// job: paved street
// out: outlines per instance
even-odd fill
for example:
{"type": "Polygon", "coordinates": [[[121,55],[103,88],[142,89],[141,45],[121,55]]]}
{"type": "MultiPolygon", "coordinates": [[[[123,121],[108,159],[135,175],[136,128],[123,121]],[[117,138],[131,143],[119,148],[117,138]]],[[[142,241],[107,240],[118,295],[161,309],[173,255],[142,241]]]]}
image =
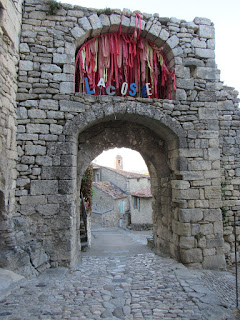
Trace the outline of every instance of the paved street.
{"type": "Polygon", "coordinates": [[[27,320],[43,319],[47,320],[60,319],[78,320],[107,319],[121,319],[132,320],[151,319],[155,320],[160,319],[213,320],[239,319],[234,312],[235,305],[234,288],[234,276],[228,272],[198,271],[189,269],[169,258],[156,256],[146,245],[145,237],[147,232],[131,232],[116,228],[108,229],[96,228],[95,226],[92,235],[92,248],[83,254],[82,263],[77,270],[70,272],[66,268],[50,269],[36,279],[25,280],[8,296],[0,301],[0,319],[27,320]]]}

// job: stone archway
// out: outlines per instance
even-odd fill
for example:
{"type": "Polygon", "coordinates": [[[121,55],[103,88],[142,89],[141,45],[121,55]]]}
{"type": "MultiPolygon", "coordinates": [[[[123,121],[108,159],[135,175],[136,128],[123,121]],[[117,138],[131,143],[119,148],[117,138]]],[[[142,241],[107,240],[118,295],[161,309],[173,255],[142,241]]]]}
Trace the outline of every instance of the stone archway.
{"type": "MultiPolygon", "coordinates": [[[[179,244],[180,238],[179,234],[174,232],[173,222],[179,223],[178,216],[174,214],[178,205],[172,201],[173,186],[180,177],[181,164],[182,160],[179,156],[179,148],[185,148],[186,144],[185,133],[179,124],[167,116],[162,117],[161,113],[156,111],[151,113],[148,108],[148,114],[144,114],[144,110],[133,110],[127,112],[125,109],[120,110],[119,105],[111,106],[105,103],[100,108],[96,108],[95,112],[89,111],[77,116],[67,123],[65,127],[64,133],[68,136],[67,140],[72,141],[75,150],[72,159],[74,163],[74,172],[77,176],[72,185],[75,200],[72,206],[71,251],[71,263],[73,267],[80,260],[79,219],[79,195],[81,182],[81,178],[91,161],[104,150],[113,147],[127,147],[138,151],[143,157],[149,169],[151,181],[153,200],[154,239],[156,251],[168,253],[177,259],[181,259],[180,249],[179,244]]],[[[62,157],[63,161],[67,157],[63,153],[62,157]]],[[[125,102],[126,108],[131,102],[125,102]]],[[[63,181],[61,183],[67,183],[63,181]]]]}

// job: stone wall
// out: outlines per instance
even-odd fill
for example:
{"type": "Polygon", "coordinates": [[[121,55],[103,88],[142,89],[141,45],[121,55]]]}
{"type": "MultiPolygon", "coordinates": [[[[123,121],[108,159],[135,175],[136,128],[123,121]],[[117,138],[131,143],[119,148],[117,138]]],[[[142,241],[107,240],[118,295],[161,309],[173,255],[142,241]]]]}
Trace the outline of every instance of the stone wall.
{"type": "Polygon", "coordinates": [[[25,219],[24,214],[16,211],[15,202],[15,195],[17,171],[20,167],[16,165],[18,154],[16,139],[17,126],[16,122],[17,114],[16,95],[18,87],[17,80],[17,68],[19,60],[19,45],[21,25],[22,0],[1,0],[0,3],[0,111],[0,202],[0,267],[16,270],[25,275],[34,275],[43,270],[43,265],[48,268],[47,261],[48,259],[40,244],[35,242],[30,236],[28,223],[25,219]]]}
{"type": "MultiPolygon", "coordinates": [[[[240,181],[240,155],[239,151],[240,147],[240,112],[238,104],[239,100],[237,97],[237,93],[233,88],[223,87],[219,95],[219,116],[220,134],[221,156],[221,187],[223,203],[222,204],[221,210],[224,226],[224,238],[225,242],[224,247],[224,251],[226,255],[228,263],[235,262],[235,256],[234,252],[235,248],[235,240],[233,228],[234,222],[234,215],[235,213],[237,223],[240,219],[239,211],[240,209],[240,187],[239,189],[240,181]]],[[[236,226],[237,238],[237,250],[240,251],[239,241],[240,239],[240,227],[236,226]]]]}
{"type": "Polygon", "coordinates": [[[109,181],[113,183],[119,187],[119,188],[125,192],[127,192],[128,186],[128,179],[124,176],[118,173],[113,170],[102,167],[101,170],[101,181],[109,181]]]}
{"type": "Polygon", "coordinates": [[[120,225],[120,220],[123,216],[123,214],[120,214],[120,202],[124,200],[124,207],[126,212],[129,207],[128,198],[118,199],[114,199],[109,195],[108,195],[98,188],[94,186],[94,190],[92,211],[92,221],[93,223],[97,223],[103,226],[104,227],[119,227],[120,225]]]}
{"type": "Polygon", "coordinates": [[[130,179],[129,180],[129,185],[128,190],[129,192],[133,192],[140,191],[142,189],[150,188],[150,180],[147,176],[146,178],[130,179]]]}
{"type": "MultiPolygon", "coordinates": [[[[119,31],[122,13],[118,10],[108,11],[82,8],[66,5],[50,16],[47,0],[25,0],[20,47],[18,82],[17,142],[18,150],[16,204],[15,210],[27,225],[33,241],[41,245],[52,266],[69,265],[73,267],[80,261],[79,216],[79,193],[81,177],[91,161],[104,150],[114,147],[128,147],[140,152],[148,166],[151,177],[153,203],[154,243],[157,252],[165,251],[184,263],[200,267],[225,267],[225,256],[231,252],[233,243],[231,223],[233,211],[239,213],[238,194],[239,158],[238,129],[239,115],[232,91],[223,88],[215,62],[214,26],[210,20],[196,17],[192,23],[174,18],[169,19],[147,14],[142,15],[141,36],[146,37],[160,47],[170,67],[176,69],[177,91],[172,93],[172,100],[160,100],[143,98],[99,97],[74,93],[74,63],[76,50],[88,39],[101,33],[119,31]],[[226,226],[225,230],[221,219],[226,207],[226,226]],[[228,180],[222,200],[223,180],[228,180]]],[[[133,32],[135,25],[135,14],[126,9],[122,22],[122,32],[133,32]]],[[[27,242],[25,234],[21,238],[27,242]]]]}

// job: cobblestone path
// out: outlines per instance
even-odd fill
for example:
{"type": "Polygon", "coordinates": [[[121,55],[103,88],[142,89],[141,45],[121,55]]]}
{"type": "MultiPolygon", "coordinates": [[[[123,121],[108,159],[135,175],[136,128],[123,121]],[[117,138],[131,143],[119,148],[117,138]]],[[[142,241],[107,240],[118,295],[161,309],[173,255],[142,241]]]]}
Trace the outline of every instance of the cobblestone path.
{"type": "MultiPolygon", "coordinates": [[[[211,320],[237,319],[230,308],[224,307],[214,288],[215,292],[211,291],[204,283],[202,271],[193,271],[169,258],[160,257],[149,251],[144,253],[126,254],[107,256],[96,256],[84,255],[82,263],[77,270],[70,272],[66,268],[51,269],[45,272],[39,277],[25,281],[0,303],[0,319],[23,320],[33,320],[37,319],[54,320],[67,319],[71,320],[114,319],[138,320],[147,319],[162,319],[211,320]]],[[[133,237],[129,237],[125,234],[129,241],[134,241],[133,237]]]]}

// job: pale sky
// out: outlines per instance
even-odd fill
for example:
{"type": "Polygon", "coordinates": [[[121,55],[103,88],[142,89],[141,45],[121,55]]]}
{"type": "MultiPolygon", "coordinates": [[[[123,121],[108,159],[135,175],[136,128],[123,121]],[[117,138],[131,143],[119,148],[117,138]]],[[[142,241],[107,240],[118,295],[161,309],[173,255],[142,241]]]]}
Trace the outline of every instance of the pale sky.
{"type": "MultiPolygon", "coordinates": [[[[239,79],[240,75],[240,0],[173,0],[169,1],[153,0],[123,0],[119,1],[113,0],[90,0],[86,1],[82,0],[61,0],[62,3],[68,3],[85,7],[89,7],[102,9],[107,8],[113,8],[120,9],[127,8],[133,11],[137,10],[148,13],[157,13],[162,17],[174,17],[188,21],[193,21],[195,17],[203,17],[208,18],[215,24],[216,51],[216,63],[221,72],[220,77],[221,81],[224,81],[225,85],[233,87],[240,92],[240,83],[239,79]]],[[[137,156],[128,149],[123,148],[122,150],[115,150],[111,152],[111,157],[105,152],[97,163],[109,166],[113,166],[115,154],[120,154],[133,160],[131,161],[125,160],[124,170],[139,170],[138,167],[142,168],[141,161],[137,156]],[[107,159],[109,159],[112,164],[106,163],[107,159]]]]}

